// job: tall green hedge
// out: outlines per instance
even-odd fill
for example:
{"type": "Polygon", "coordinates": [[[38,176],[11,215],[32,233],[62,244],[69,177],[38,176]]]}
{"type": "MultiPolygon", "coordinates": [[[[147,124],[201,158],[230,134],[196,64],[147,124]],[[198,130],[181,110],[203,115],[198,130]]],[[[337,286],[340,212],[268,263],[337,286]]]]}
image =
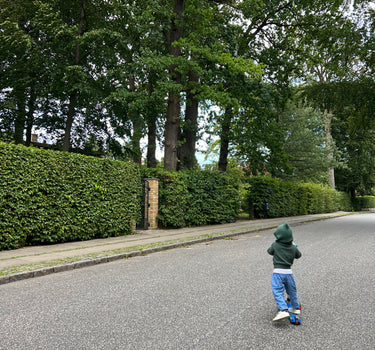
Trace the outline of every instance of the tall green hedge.
{"type": "Polygon", "coordinates": [[[299,184],[286,182],[266,176],[256,176],[249,179],[249,184],[247,198],[250,215],[257,218],[270,217],[281,217],[332,212],[340,210],[351,211],[352,209],[349,195],[345,193],[337,191],[329,187],[311,183],[299,184]]]}
{"type": "Polygon", "coordinates": [[[359,211],[363,209],[374,208],[375,208],[375,196],[358,196],[360,197],[355,197],[353,200],[353,205],[355,210],[359,211]]]}
{"type": "Polygon", "coordinates": [[[55,243],[113,236],[129,233],[139,214],[140,197],[141,189],[139,167],[133,164],[105,159],[101,159],[63,152],[42,150],[33,148],[0,143],[0,250],[17,248],[27,245],[55,243]]]}
{"type": "Polygon", "coordinates": [[[216,171],[195,170],[174,172],[161,169],[144,169],[144,177],[153,177],[159,179],[159,211],[158,222],[160,226],[172,228],[231,222],[237,219],[240,207],[239,186],[238,178],[229,174],[216,171]]]}

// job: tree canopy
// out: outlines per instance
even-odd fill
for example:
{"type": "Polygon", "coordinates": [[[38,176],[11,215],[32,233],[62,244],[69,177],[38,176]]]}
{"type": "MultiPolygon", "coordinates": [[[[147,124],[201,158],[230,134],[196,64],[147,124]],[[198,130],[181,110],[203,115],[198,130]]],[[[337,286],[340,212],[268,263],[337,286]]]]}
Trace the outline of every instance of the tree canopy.
{"type": "Polygon", "coordinates": [[[31,134],[38,134],[58,149],[132,160],[154,168],[157,164],[156,149],[161,145],[164,150],[163,166],[168,169],[189,169],[197,166],[196,145],[202,135],[210,134],[219,147],[218,169],[225,171],[230,157],[236,158],[240,165],[251,174],[264,174],[301,181],[327,182],[351,193],[370,193],[374,186],[374,106],[375,22],[374,8],[371,1],[319,1],[189,0],[78,0],[0,0],[0,138],[6,141],[31,145],[31,134]]]}

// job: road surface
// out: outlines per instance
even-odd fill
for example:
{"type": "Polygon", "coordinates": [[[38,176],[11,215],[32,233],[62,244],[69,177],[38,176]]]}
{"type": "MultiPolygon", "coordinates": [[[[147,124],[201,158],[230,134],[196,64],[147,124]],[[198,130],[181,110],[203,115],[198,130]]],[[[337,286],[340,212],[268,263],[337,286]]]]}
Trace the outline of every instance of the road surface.
{"type": "Polygon", "coordinates": [[[234,239],[221,240],[91,267],[12,283],[0,286],[0,349],[9,350],[148,349],[221,349],[226,350],[237,349],[373,349],[375,345],[375,302],[375,214],[358,214],[293,227],[294,237],[303,255],[293,266],[299,295],[302,305],[302,326],[293,326],[287,322],[279,323],[270,322],[277,310],[271,292],[272,257],[265,252],[274,239],[272,230],[239,236],[234,239]]]}

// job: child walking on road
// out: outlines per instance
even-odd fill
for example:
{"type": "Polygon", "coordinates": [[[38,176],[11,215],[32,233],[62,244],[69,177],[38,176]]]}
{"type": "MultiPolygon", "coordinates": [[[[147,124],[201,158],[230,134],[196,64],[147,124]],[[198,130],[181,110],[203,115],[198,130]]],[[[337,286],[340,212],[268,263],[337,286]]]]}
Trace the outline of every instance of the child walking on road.
{"type": "Polygon", "coordinates": [[[275,300],[278,307],[279,311],[272,321],[280,321],[284,319],[289,318],[288,307],[285,301],[284,290],[289,296],[291,304],[290,312],[296,314],[300,314],[299,303],[295,281],[291,268],[295,259],[300,258],[302,254],[294,243],[292,230],[287,222],[283,224],[279,225],[274,233],[276,240],[267,251],[273,258],[274,269],[272,277],[272,289],[275,300]]]}

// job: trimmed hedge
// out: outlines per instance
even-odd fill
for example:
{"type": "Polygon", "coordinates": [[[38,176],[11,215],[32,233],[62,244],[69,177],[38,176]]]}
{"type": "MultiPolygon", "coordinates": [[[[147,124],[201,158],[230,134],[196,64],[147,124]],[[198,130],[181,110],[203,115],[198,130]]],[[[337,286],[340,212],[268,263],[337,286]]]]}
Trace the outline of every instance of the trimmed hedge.
{"type": "Polygon", "coordinates": [[[158,222],[161,227],[176,228],[229,222],[233,222],[237,219],[240,208],[239,185],[238,178],[227,173],[222,173],[217,171],[192,170],[175,172],[162,169],[143,169],[144,177],[151,177],[159,179],[159,211],[158,222]]]}
{"type": "Polygon", "coordinates": [[[47,244],[114,236],[130,233],[139,213],[141,186],[139,167],[133,164],[106,159],[102,159],[75,154],[0,143],[0,250],[18,248],[26,245],[47,244]]]}
{"type": "Polygon", "coordinates": [[[265,176],[255,176],[248,181],[250,185],[248,189],[247,198],[249,205],[250,216],[255,218],[272,217],[281,217],[321,213],[332,212],[340,210],[351,212],[352,208],[349,195],[345,193],[336,191],[329,187],[311,183],[299,184],[286,182],[273,178],[265,176]]]}
{"type": "Polygon", "coordinates": [[[375,196],[363,196],[359,197],[355,197],[353,200],[353,205],[355,210],[358,211],[363,210],[361,209],[375,208],[375,196]]]}

